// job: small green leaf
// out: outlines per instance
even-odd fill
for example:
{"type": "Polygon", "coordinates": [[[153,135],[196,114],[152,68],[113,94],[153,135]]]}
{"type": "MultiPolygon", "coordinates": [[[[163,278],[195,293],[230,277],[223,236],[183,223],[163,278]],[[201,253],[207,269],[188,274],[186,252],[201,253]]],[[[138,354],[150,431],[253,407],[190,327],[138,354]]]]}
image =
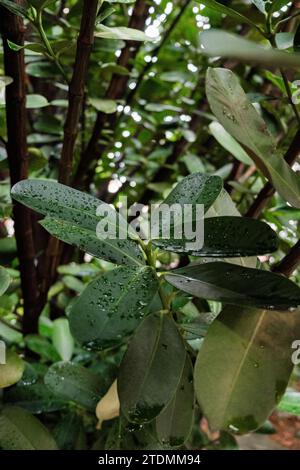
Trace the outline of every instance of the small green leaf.
{"type": "Polygon", "coordinates": [[[63,361],[69,361],[71,358],[73,353],[74,347],[74,341],[69,328],[69,321],[65,318],[58,318],[53,322],[52,341],[53,345],[63,361]]]}
{"type": "Polygon", "coordinates": [[[24,362],[16,352],[9,350],[6,353],[5,362],[4,364],[0,363],[0,389],[8,387],[18,382],[21,378],[23,374],[25,366],[24,362]]]}
{"type": "Polygon", "coordinates": [[[57,446],[53,438],[47,428],[36,418],[27,411],[18,407],[5,406],[2,410],[0,416],[0,447],[4,450],[57,450],[57,446]]]}
{"type": "Polygon", "coordinates": [[[34,414],[44,413],[48,413],[62,409],[68,406],[67,402],[58,398],[46,387],[44,383],[39,382],[31,384],[19,386],[19,384],[8,389],[5,393],[4,398],[4,402],[9,405],[18,406],[34,414]]]}
{"type": "Polygon", "coordinates": [[[153,41],[153,39],[145,34],[145,33],[137,29],[130,28],[124,27],[108,27],[104,25],[98,25],[97,29],[94,35],[99,38],[110,39],[122,40],[139,41],[153,41]]]}
{"type": "Polygon", "coordinates": [[[165,277],[168,282],[179,289],[192,295],[201,298],[239,305],[247,305],[261,308],[283,310],[300,305],[300,288],[294,283],[281,275],[266,271],[257,269],[247,268],[232,264],[219,262],[188,266],[169,273],[165,277]]]}
{"type": "Polygon", "coordinates": [[[31,94],[26,96],[26,108],[28,109],[32,109],[43,108],[49,106],[50,103],[48,101],[44,96],[36,94],[31,94]]]}
{"type": "Polygon", "coordinates": [[[169,404],[156,419],[156,430],[159,441],[164,445],[172,447],[182,447],[188,438],[191,432],[194,418],[194,400],[193,373],[193,366],[190,358],[187,354],[185,364],[177,390],[174,396],[169,404]]]}
{"type": "Polygon", "coordinates": [[[158,290],[158,281],[152,268],[144,266],[139,268],[129,267],[119,267],[102,275],[90,283],[72,306],[69,318],[71,331],[76,340],[84,346],[97,349],[102,349],[118,345],[136,328],[148,311],[149,305],[158,290]]]}
{"type": "Polygon", "coordinates": [[[0,296],[4,294],[8,288],[10,283],[10,277],[6,269],[0,266],[0,296]]]}
{"type": "Polygon", "coordinates": [[[182,339],[173,320],[163,314],[153,314],[146,317],[135,333],[130,343],[121,365],[118,378],[118,391],[121,407],[121,411],[130,422],[145,423],[150,421],[160,414],[170,402],[179,384],[185,362],[186,354],[182,339]]]}
{"type": "Polygon", "coordinates": [[[103,112],[107,114],[112,114],[116,112],[117,110],[117,103],[115,100],[105,99],[93,98],[89,98],[89,103],[99,112],[103,112]]]}
{"type": "Polygon", "coordinates": [[[99,377],[94,374],[84,367],[70,362],[59,362],[52,365],[48,370],[44,378],[45,384],[52,392],[56,396],[65,400],[74,402],[92,411],[96,406],[102,392],[102,382],[99,377]]]}
{"type": "Polygon", "coordinates": [[[11,41],[7,40],[7,42],[10,48],[15,51],[19,51],[23,49],[26,49],[34,52],[41,53],[45,53],[46,51],[45,47],[42,44],[38,43],[27,43],[23,45],[18,45],[11,41]]]}
{"type": "Polygon", "coordinates": [[[275,407],[279,403],[287,385],[293,368],[291,357],[291,344],[295,339],[300,337],[300,320],[299,311],[285,313],[273,311],[239,307],[227,306],[219,315],[210,327],[201,347],[196,361],[194,377],[196,394],[201,410],[208,420],[211,431],[222,429],[232,432],[243,433],[255,430],[261,426],[275,407]]]}

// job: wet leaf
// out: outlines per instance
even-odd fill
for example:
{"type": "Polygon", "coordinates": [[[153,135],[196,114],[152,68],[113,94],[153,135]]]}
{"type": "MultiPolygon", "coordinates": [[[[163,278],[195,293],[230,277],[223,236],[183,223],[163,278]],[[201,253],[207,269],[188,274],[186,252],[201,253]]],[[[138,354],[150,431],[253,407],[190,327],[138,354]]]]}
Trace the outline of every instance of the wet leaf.
{"type": "Polygon", "coordinates": [[[148,307],[158,289],[158,282],[154,272],[150,267],[135,268],[131,267],[119,267],[102,275],[89,284],[72,307],[69,317],[71,333],[80,344],[93,349],[102,349],[118,345],[136,328],[148,311],[148,307]]]}
{"type": "Polygon", "coordinates": [[[46,387],[44,383],[39,382],[27,385],[21,385],[19,384],[7,390],[4,396],[4,402],[11,405],[18,406],[34,414],[45,413],[56,411],[66,407],[68,403],[58,398],[46,387]]]}
{"type": "Polygon", "coordinates": [[[7,406],[2,409],[0,416],[0,447],[4,450],[56,450],[57,446],[54,439],[46,427],[36,418],[27,411],[21,408],[7,406]]]}
{"type": "Polygon", "coordinates": [[[121,365],[118,378],[118,393],[121,405],[121,412],[129,421],[137,423],[146,423],[155,418],[170,402],[178,386],[183,369],[186,355],[183,341],[173,320],[163,314],[153,314],[146,317],[135,333],[130,343],[121,365]]]}
{"type": "Polygon", "coordinates": [[[196,239],[188,240],[183,237],[182,239],[176,239],[172,238],[168,239],[154,239],[152,244],[164,250],[182,253],[188,253],[196,256],[207,257],[217,257],[224,258],[229,257],[250,256],[272,252],[277,249],[277,238],[275,232],[266,224],[260,221],[243,217],[226,216],[220,217],[204,218],[204,245],[200,248],[190,246],[196,239]]]}
{"type": "Polygon", "coordinates": [[[227,263],[219,262],[214,262],[188,266],[169,273],[164,277],[168,282],[177,288],[194,296],[211,300],[233,304],[254,306],[260,308],[283,310],[300,305],[300,288],[294,283],[281,275],[262,270],[243,267],[227,263]]]}
{"type": "Polygon", "coordinates": [[[196,395],[200,406],[209,423],[211,430],[225,429],[232,432],[245,433],[256,429],[261,426],[278,403],[283,395],[291,374],[293,367],[291,359],[291,344],[295,338],[299,338],[300,332],[300,322],[299,311],[285,313],[281,312],[239,307],[227,306],[216,319],[210,328],[199,351],[196,363],[194,376],[196,395]]]}
{"type": "Polygon", "coordinates": [[[239,144],[224,128],[221,124],[216,121],[214,121],[209,125],[209,129],[211,133],[216,140],[221,145],[239,161],[247,165],[251,165],[252,161],[243,148],[239,144]]]}
{"type": "Polygon", "coordinates": [[[177,390],[174,396],[169,404],[156,419],[156,428],[158,439],[163,444],[172,447],[181,447],[188,438],[192,428],[194,416],[194,398],[193,375],[193,366],[190,358],[187,354],[185,364],[177,390]]]}
{"type": "Polygon", "coordinates": [[[45,376],[44,380],[46,385],[52,392],[56,396],[65,400],[74,402],[90,410],[94,410],[97,403],[102,392],[102,383],[101,379],[86,368],[70,362],[58,362],[51,366],[45,376]]]}
{"type": "Polygon", "coordinates": [[[23,180],[15,185],[12,189],[13,198],[42,214],[48,216],[42,222],[43,226],[53,235],[68,243],[73,244],[93,255],[107,260],[117,264],[124,264],[135,265],[144,264],[144,259],[138,244],[134,240],[126,239],[99,238],[98,223],[104,219],[117,238],[121,236],[126,237],[127,225],[125,221],[118,218],[117,213],[107,204],[87,194],[61,184],[45,180],[23,180]],[[96,214],[100,207],[102,216],[96,214]],[[102,214],[107,210],[107,216],[102,214]]]}
{"type": "Polygon", "coordinates": [[[53,322],[52,341],[53,345],[60,356],[62,360],[66,361],[70,360],[73,354],[74,346],[74,341],[69,328],[69,321],[65,318],[58,318],[53,322]]]}

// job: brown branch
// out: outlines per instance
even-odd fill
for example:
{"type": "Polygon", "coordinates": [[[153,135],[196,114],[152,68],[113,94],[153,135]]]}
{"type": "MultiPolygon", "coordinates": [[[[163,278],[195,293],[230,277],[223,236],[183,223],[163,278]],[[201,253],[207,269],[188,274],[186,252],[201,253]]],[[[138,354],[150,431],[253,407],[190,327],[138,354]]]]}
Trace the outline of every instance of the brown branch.
{"type": "MultiPolygon", "coordinates": [[[[5,74],[13,78],[13,83],[6,87],[7,150],[10,173],[11,185],[28,178],[28,167],[26,133],[26,79],[25,74],[24,51],[14,52],[8,46],[8,40],[20,45],[24,44],[24,27],[22,19],[2,8],[1,13],[1,24],[4,54],[4,60],[5,74]]],[[[35,265],[35,252],[32,233],[31,216],[31,211],[18,203],[14,203],[13,211],[15,232],[20,266],[21,283],[24,303],[23,330],[25,334],[37,331],[37,327],[39,310],[37,304],[37,298],[38,288],[35,265]]]]}
{"type": "MultiPolygon", "coordinates": [[[[275,194],[275,190],[271,183],[268,182],[261,190],[252,204],[245,215],[247,217],[258,218],[273,196],[275,194]]],[[[293,165],[297,159],[300,153],[300,129],[296,133],[294,138],[284,157],[286,161],[289,165],[293,165]]]]}
{"type": "MultiPolygon", "coordinates": [[[[159,44],[150,52],[153,57],[157,57],[162,49],[185,12],[187,8],[191,2],[191,0],[185,0],[182,5],[178,5],[180,9],[178,13],[173,19],[170,25],[166,30],[159,44]]],[[[139,88],[145,76],[153,66],[153,62],[147,62],[136,81],[136,85],[134,89],[129,92],[126,101],[126,105],[131,103],[139,88]]]]}
{"type": "Polygon", "coordinates": [[[59,182],[65,184],[69,184],[71,177],[73,158],[75,143],[78,133],[78,127],[84,96],[84,92],[87,73],[90,55],[94,39],[94,31],[98,4],[98,0],[85,0],[83,6],[79,37],[78,36],[76,55],[72,78],[69,89],[69,101],[67,114],[64,129],[64,138],[59,170],[59,182]]]}
{"type": "MultiPolygon", "coordinates": [[[[98,4],[98,0],[85,0],[83,6],[79,35],[77,41],[77,45],[75,61],[71,82],[69,87],[68,106],[64,129],[64,134],[63,145],[59,168],[58,182],[68,185],[71,179],[72,168],[75,145],[78,134],[78,128],[84,97],[86,79],[91,51],[94,40],[94,33],[98,4]]],[[[51,237],[45,254],[44,268],[44,280],[42,288],[42,301],[45,301],[46,294],[52,282],[55,278],[60,255],[63,245],[55,238],[51,237]]]]}
{"type": "Polygon", "coordinates": [[[300,263],[300,239],[292,248],[288,254],[276,265],[273,267],[272,271],[275,272],[280,273],[288,277],[292,275],[292,273],[296,270],[300,263]]]}
{"type": "MultiPolygon", "coordinates": [[[[98,146],[98,142],[104,127],[114,128],[117,120],[117,113],[109,115],[98,111],[96,120],[91,137],[79,163],[76,173],[73,180],[73,186],[78,187],[86,186],[86,181],[89,180],[89,176],[92,172],[87,173],[88,168],[92,162],[96,162],[99,157],[106,147],[106,145],[102,145],[98,146]]],[[[127,85],[129,80],[129,75],[125,75],[113,74],[111,80],[104,98],[115,100],[122,98],[126,92],[127,85]]],[[[144,0],[137,0],[134,7],[132,15],[130,19],[128,27],[136,29],[143,30],[145,26],[145,22],[148,16],[149,4],[144,0]]],[[[141,44],[135,41],[127,41],[125,46],[122,50],[120,57],[118,59],[117,64],[127,68],[128,72],[132,71],[133,65],[133,61],[141,45],[141,44]]]]}

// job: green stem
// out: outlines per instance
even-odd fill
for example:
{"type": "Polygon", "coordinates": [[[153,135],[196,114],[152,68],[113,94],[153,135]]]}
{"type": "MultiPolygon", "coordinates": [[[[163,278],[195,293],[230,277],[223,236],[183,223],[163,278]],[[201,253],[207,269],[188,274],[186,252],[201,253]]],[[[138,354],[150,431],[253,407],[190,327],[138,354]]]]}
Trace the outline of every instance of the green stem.
{"type": "MultiPolygon", "coordinates": [[[[289,82],[284,70],[281,68],[279,68],[282,77],[285,88],[289,102],[293,110],[299,126],[300,126],[300,115],[298,110],[297,107],[293,101],[292,93],[289,82]]],[[[269,40],[272,47],[276,48],[275,35],[275,34],[270,32],[270,36],[269,40]]]]}
{"type": "Polygon", "coordinates": [[[148,265],[152,267],[154,270],[156,274],[159,284],[158,292],[163,306],[163,309],[169,314],[171,314],[170,306],[170,302],[168,298],[165,294],[160,284],[161,283],[161,279],[157,276],[156,267],[156,254],[152,249],[152,245],[150,240],[147,245],[142,241],[144,240],[139,239],[139,243],[145,253],[148,265]]]}
{"type": "Polygon", "coordinates": [[[43,27],[42,16],[42,10],[40,10],[37,17],[36,22],[36,26],[40,35],[42,41],[46,49],[50,59],[54,62],[68,84],[68,78],[59,60],[55,54],[49,41],[43,27]]]}

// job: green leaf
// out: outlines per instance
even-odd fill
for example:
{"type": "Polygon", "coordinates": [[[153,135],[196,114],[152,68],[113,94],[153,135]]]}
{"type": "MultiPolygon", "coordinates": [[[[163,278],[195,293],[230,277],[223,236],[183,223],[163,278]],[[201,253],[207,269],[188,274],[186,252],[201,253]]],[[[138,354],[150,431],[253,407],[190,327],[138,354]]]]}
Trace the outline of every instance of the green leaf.
{"type": "Polygon", "coordinates": [[[145,33],[137,29],[130,28],[124,27],[108,27],[102,24],[97,26],[97,30],[95,31],[94,36],[98,38],[111,39],[121,40],[140,41],[153,41],[153,39],[145,34],[145,33]]]}
{"type": "Polygon", "coordinates": [[[54,395],[65,400],[74,402],[92,411],[94,410],[102,392],[102,382],[100,378],[84,367],[70,362],[59,362],[52,365],[48,370],[44,378],[45,383],[54,395]]]}
{"type": "Polygon", "coordinates": [[[42,44],[38,43],[27,43],[23,45],[19,45],[14,43],[14,42],[7,40],[7,42],[10,48],[15,51],[19,51],[23,49],[24,49],[32,51],[39,53],[43,53],[47,52],[45,48],[42,44]]]}
{"type": "Polygon", "coordinates": [[[36,418],[27,411],[18,407],[5,406],[2,410],[0,416],[0,447],[4,450],[56,450],[57,446],[53,438],[47,428],[36,418]]]}
{"type": "Polygon", "coordinates": [[[130,343],[121,365],[118,378],[118,391],[121,407],[121,411],[130,422],[145,423],[155,418],[170,402],[178,386],[184,366],[186,354],[182,339],[173,320],[163,314],[153,314],[146,317],[135,333],[130,343]]]}
{"type": "Polygon", "coordinates": [[[207,211],[217,198],[222,190],[223,185],[221,177],[208,175],[197,173],[193,173],[180,181],[164,201],[164,204],[179,204],[183,206],[185,204],[204,204],[204,210],[207,211]]]}
{"type": "Polygon", "coordinates": [[[227,15],[234,19],[238,22],[240,23],[244,23],[248,24],[252,26],[256,25],[249,19],[245,16],[241,14],[237,11],[226,6],[214,0],[196,0],[200,3],[217,12],[221,14],[222,15],[227,15]]]}
{"type": "Polygon", "coordinates": [[[66,407],[67,403],[55,397],[55,395],[41,382],[31,384],[22,386],[18,385],[7,390],[4,396],[4,402],[11,405],[18,406],[34,414],[44,413],[48,413],[62,409],[66,407]]]}
{"type": "Polygon", "coordinates": [[[15,1],[5,0],[0,0],[0,4],[11,12],[18,16],[25,17],[27,18],[28,16],[27,9],[18,4],[17,5],[15,1]]]}
{"type": "Polygon", "coordinates": [[[201,298],[239,305],[247,305],[261,308],[283,310],[300,305],[300,288],[294,283],[281,275],[262,270],[242,267],[232,264],[220,262],[214,262],[197,265],[193,265],[182,268],[169,273],[165,277],[168,282],[177,288],[194,296],[201,298]]]}
{"type": "Polygon", "coordinates": [[[103,349],[120,344],[136,328],[148,311],[148,306],[158,290],[158,281],[152,268],[144,266],[139,268],[129,267],[120,267],[106,273],[90,283],[72,306],[69,318],[71,331],[76,340],[84,346],[97,349],[103,349]]]}
{"type": "Polygon", "coordinates": [[[202,32],[200,36],[201,45],[201,49],[203,53],[209,56],[236,59],[243,62],[260,64],[264,67],[273,67],[275,66],[289,68],[294,68],[298,69],[300,66],[300,54],[296,53],[290,53],[270,48],[266,48],[258,44],[228,32],[216,29],[212,29],[208,31],[202,32]]]}
{"type": "Polygon", "coordinates": [[[16,352],[9,350],[6,352],[5,363],[0,363],[0,389],[8,387],[18,382],[21,378],[23,374],[25,366],[24,362],[16,352]]]}
{"type": "Polygon", "coordinates": [[[209,130],[213,136],[221,146],[231,154],[239,161],[247,165],[251,165],[252,161],[245,151],[240,145],[224,128],[219,122],[213,121],[209,126],[209,130]]]}
{"type": "Polygon", "coordinates": [[[69,321],[65,318],[58,318],[53,322],[52,341],[53,345],[63,361],[69,361],[71,358],[73,353],[74,347],[74,341],[69,328],[69,321]]]}
{"type": "Polygon", "coordinates": [[[259,168],[271,182],[282,197],[295,207],[300,207],[300,178],[289,166],[277,151],[275,141],[271,135],[264,121],[250,102],[240,84],[237,76],[227,69],[218,68],[214,69],[209,68],[207,72],[206,87],[207,96],[211,109],[219,121],[230,135],[240,142],[240,143],[249,154],[259,168]]]}
{"type": "Polygon", "coordinates": [[[115,100],[105,99],[93,98],[89,98],[89,103],[99,112],[103,112],[107,114],[112,114],[116,112],[117,110],[117,103],[115,100]]]}
{"type": "Polygon", "coordinates": [[[226,216],[220,217],[204,218],[204,243],[201,249],[190,247],[191,240],[170,238],[152,239],[154,245],[164,250],[180,253],[188,253],[196,256],[225,258],[229,257],[250,256],[269,253],[277,250],[277,238],[275,232],[266,224],[257,220],[243,217],[226,216]]]}
{"type": "Polygon", "coordinates": [[[132,239],[114,239],[108,238],[98,239],[96,231],[98,223],[103,219],[96,215],[99,208],[106,209],[108,213],[107,222],[112,229],[124,236],[122,229],[118,230],[118,221],[122,219],[114,212],[110,206],[92,196],[55,182],[43,180],[24,180],[13,186],[11,193],[14,199],[44,215],[49,216],[40,223],[53,235],[68,243],[73,244],[93,255],[118,264],[139,265],[144,264],[144,259],[138,244],[132,239]]]}
{"type": "Polygon", "coordinates": [[[53,433],[59,448],[63,450],[78,450],[78,443],[79,443],[82,431],[82,418],[78,414],[70,412],[59,421],[54,429],[53,433]]]}
{"type": "Polygon", "coordinates": [[[41,108],[49,106],[50,103],[48,101],[44,96],[36,94],[31,94],[26,96],[26,108],[29,109],[34,109],[41,108]]]}
{"type": "Polygon", "coordinates": [[[291,345],[294,339],[300,337],[300,320],[299,311],[283,313],[274,311],[227,306],[216,319],[210,328],[199,351],[196,363],[194,376],[196,395],[201,409],[208,420],[211,431],[222,429],[240,433],[244,433],[255,430],[262,425],[282,397],[290,377],[293,367],[291,359],[291,345]]]}
{"type": "Polygon", "coordinates": [[[277,408],[281,411],[293,414],[299,416],[300,416],[300,393],[294,390],[290,389],[286,391],[286,392],[282,398],[277,408]]]}
{"type": "Polygon", "coordinates": [[[44,360],[52,362],[59,361],[60,357],[55,348],[49,343],[47,339],[40,336],[36,334],[30,334],[25,337],[25,341],[28,348],[32,351],[41,356],[44,360]]]}
{"type": "Polygon", "coordinates": [[[6,269],[0,266],[0,296],[4,294],[8,288],[10,283],[10,277],[6,269]]]}
{"type": "Polygon", "coordinates": [[[274,1],[270,2],[270,7],[269,5],[268,11],[269,13],[274,12],[279,10],[284,6],[285,6],[290,2],[287,0],[272,0],[274,1]]]}
{"type": "Polygon", "coordinates": [[[269,3],[269,1],[261,0],[252,0],[252,2],[258,9],[260,11],[264,14],[266,13],[266,3],[269,3]]]}
{"type": "Polygon", "coordinates": [[[187,354],[185,364],[177,390],[174,396],[169,404],[156,419],[156,430],[159,441],[164,445],[172,447],[182,447],[191,433],[194,417],[194,398],[193,375],[193,366],[190,358],[187,354]]]}

